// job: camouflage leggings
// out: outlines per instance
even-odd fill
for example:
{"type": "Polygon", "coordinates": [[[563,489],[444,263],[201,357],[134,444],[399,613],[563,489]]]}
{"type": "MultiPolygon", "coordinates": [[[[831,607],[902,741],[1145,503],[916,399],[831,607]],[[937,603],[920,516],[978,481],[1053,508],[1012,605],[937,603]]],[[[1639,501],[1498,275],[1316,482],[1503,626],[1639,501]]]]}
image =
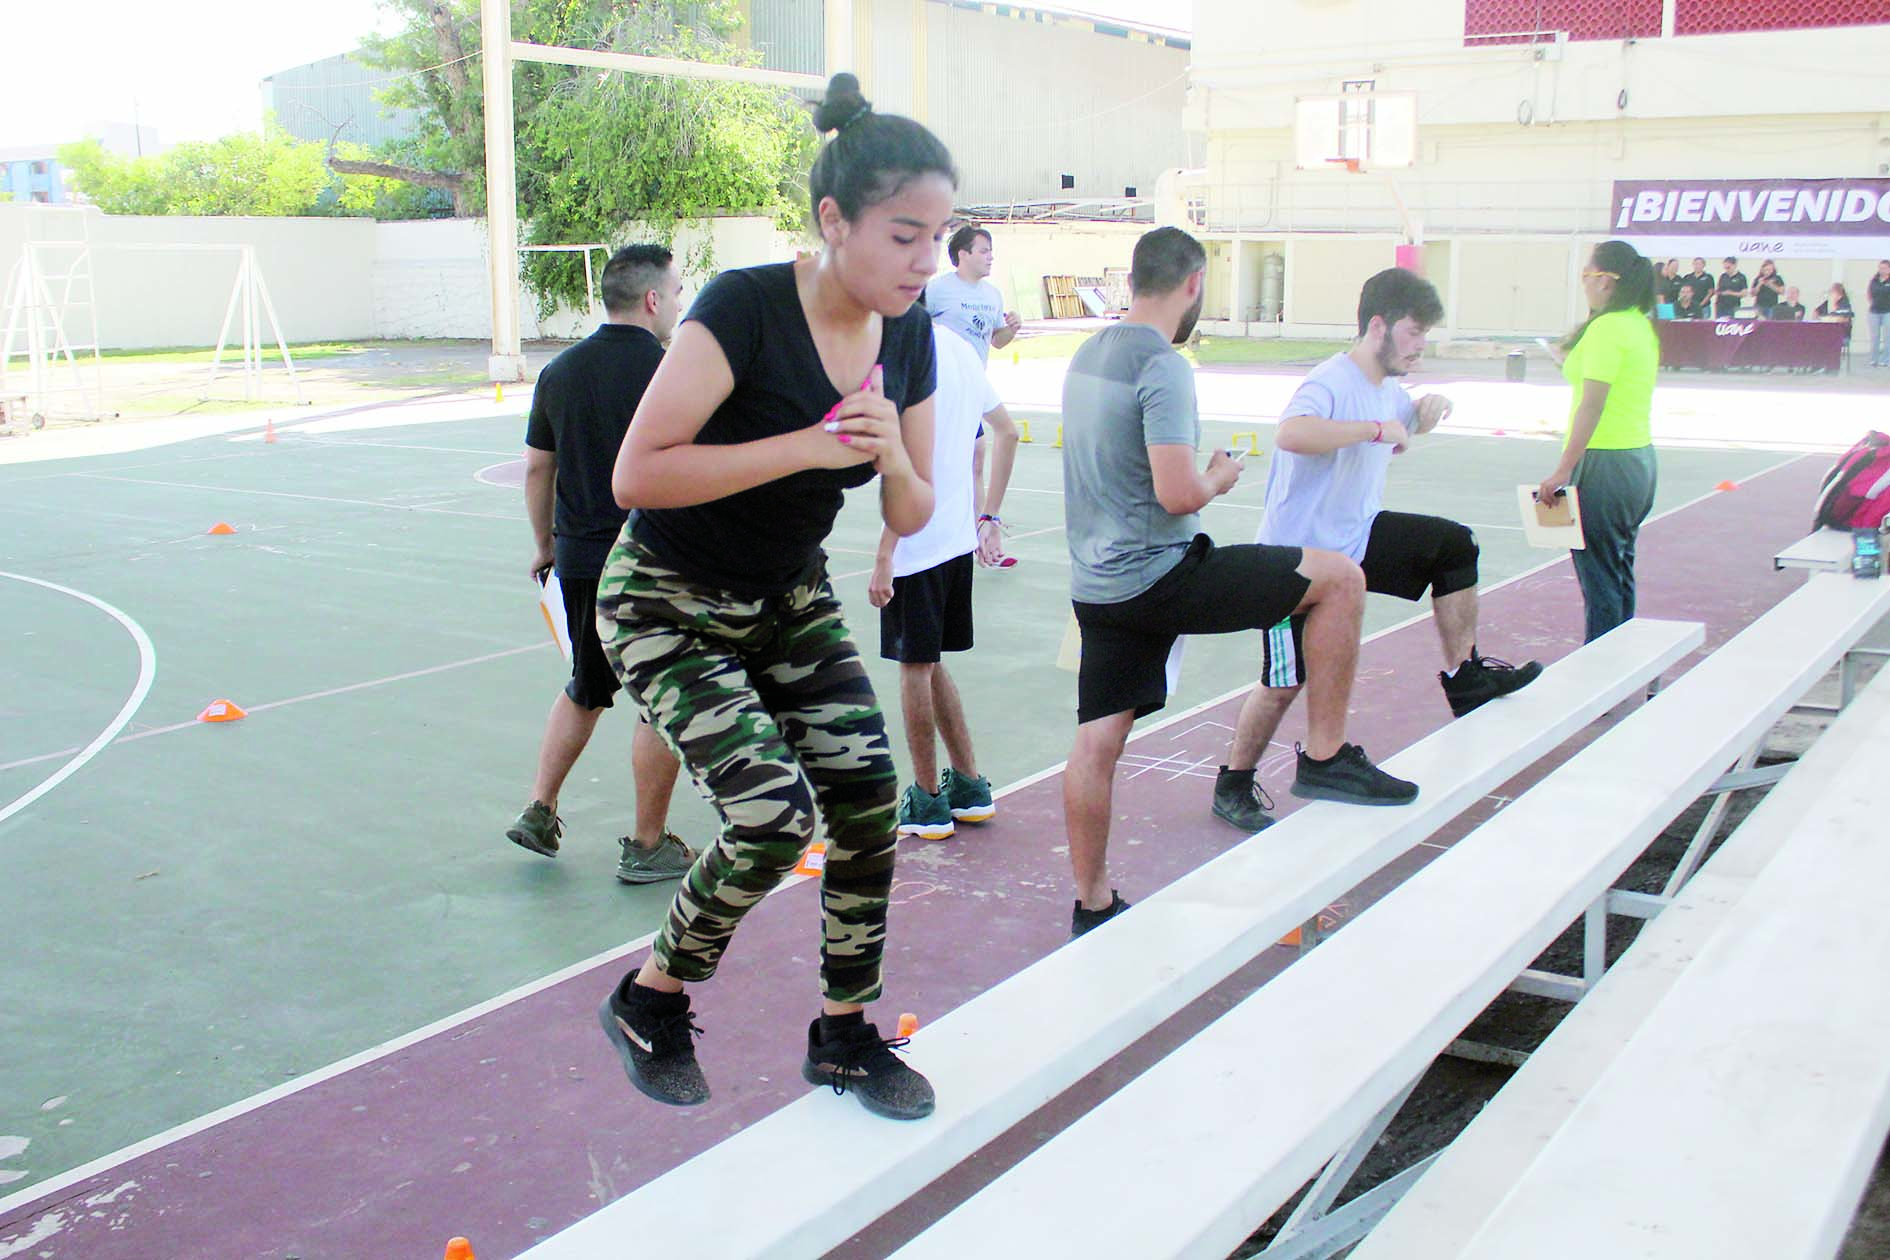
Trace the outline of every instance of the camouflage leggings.
{"type": "Polygon", "coordinates": [[[894,866],[896,774],[879,706],[825,575],[777,597],[749,601],[684,579],[626,536],[615,547],[600,581],[597,605],[599,636],[626,691],[675,751],[724,823],[719,838],[697,860],[678,890],[653,951],[663,973],[687,983],[711,978],[740,919],[789,873],[814,835],[817,810],[829,845],[822,882],[822,992],[831,1001],[865,1003],[879,996],[887,904],[894,866]]]}

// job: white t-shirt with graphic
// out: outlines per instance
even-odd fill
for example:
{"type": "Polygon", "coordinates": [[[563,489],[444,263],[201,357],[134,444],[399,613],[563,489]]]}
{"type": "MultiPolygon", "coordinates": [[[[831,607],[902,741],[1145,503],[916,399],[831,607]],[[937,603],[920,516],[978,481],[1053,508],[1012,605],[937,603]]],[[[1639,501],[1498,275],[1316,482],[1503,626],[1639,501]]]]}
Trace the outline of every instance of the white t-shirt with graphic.
{"type": "Polygon", "coordinates": [[[935,497],[935,511],[923,530],[896,541],[891,568],[895,577],[909,576],[970,553],[977,548],[976,509],[973,476],[973,451],[981,419],[1001,404],[970,344],[934,323],[933,328],[937,367],[937,384],[934,399],[934,429],[931,479],[935,497]]]}
{"type": "MultiPolygon", "coordinates": [[[[1276,450],[1270,461],[1264,517],[1256,541],[1262,544],[1319,548],[1345,554],[1356,562],[1363,560],[1374,518],[1381,509],[1384,485],[1394,449],[1390,443],[1359,443],[1314,456],[1276,450]]],[[[1312,416],[1343,421],[1397,421],[1411,427],[1417,411],[1407,392],[1391,378],[1374,386],[1347,353],[1338,353],[1314,369],[1299,386],[1281,417],[1312,416]]]]}
{"type": "Polygon", "coordinates": [[[926,307],[936,325],[941,324],[955,332],[975,350],[981,363],[987,360],[992,335],[1003,326],[1003,298],[996,286],[988,281],[966,282],[953,270],[935,277],[926,284],[925,295],[926,307]]]}

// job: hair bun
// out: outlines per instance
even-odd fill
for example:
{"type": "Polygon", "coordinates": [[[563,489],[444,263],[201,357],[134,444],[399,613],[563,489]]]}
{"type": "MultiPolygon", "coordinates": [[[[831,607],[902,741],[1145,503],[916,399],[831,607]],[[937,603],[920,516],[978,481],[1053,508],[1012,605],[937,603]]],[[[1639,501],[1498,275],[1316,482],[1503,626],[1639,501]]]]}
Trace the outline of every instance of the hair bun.
{"type": "Polygon", "coordinates": [[[837,132],[869,111],[872,107],[861,94],[859,81],[853,73],[841,72],[830,78],[825,99],[817,106],[814,116],[814,126],[822,133],[837,132]]]}

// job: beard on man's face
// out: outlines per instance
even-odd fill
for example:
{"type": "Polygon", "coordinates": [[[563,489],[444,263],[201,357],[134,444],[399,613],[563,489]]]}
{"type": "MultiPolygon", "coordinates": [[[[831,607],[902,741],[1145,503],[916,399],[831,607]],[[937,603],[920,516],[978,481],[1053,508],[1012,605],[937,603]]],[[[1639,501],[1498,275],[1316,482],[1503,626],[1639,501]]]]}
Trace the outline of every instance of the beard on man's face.
{"type": "Polygon", "coordinates": [[[1184,313],[1171,343],[1177,345],[1186,344],[1196,327],[1204,305],[1205,292],[1204,287],[1189,309],[1184,313]]]}
{"type": "Polygon", "coordinates": [[[1378,350],[1378,361],[1382,371],[1388,376],[1401,376],[1408,373],[1408,368],[1404,361],[1404,357],[1396,352],[1388,331],[1378,350]]]}

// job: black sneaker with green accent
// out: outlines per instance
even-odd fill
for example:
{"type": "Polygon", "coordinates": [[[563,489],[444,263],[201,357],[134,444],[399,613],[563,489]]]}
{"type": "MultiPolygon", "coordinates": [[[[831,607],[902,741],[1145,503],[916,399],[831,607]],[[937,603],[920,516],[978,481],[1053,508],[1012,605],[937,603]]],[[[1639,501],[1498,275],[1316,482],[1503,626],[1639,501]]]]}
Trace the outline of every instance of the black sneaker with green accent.
{"type": "Polygon", "coordinates": [[[956,821],[977,823],[990,820],[997,813],[988,777],[967,775],[954,768],[947,766],[941,778],[939,794],[947,799],[951,816],[956,821]]]}
{"type": "Polygon", "coordinates": [[[1123,899],[1117,890],[1111,889],[1111,904],[1100,910],[1090,910],[1085,908],[1079,898],[1073,904],[1071,939],[1076,939],[1130,908],[1131,904],[1123,899]]]}
{"type": "Polygon", "coordinates": [[[856,1015],[829,1022],[829,1029],[823,1034],[823,1018],[816,1018],[809,1026],[807,1056],[802,1066],[802,1076],[809,1084],[830,1086],[836,1094],[853,1093],[867,1110],[885,1118],[900,1120],[920,1119],[933,1113],[936,1098],[930,1081],[906,1064],[898,1054],[909,1043],[907,1038],[881,1038],[875,1026],[856,1015]]]}
{"type": "Polygon", "coordinates": [[[1439,679],[1454,718],[1461,717],[1491,700],[1506,696],[1527,686],[1539,677],[1543,669],[1539,661],[1528,661],[1519,666],[1478,654],[1473,646],[1471,656],[1452,674],[1439,673],[1439,679]]]}
{"type": "Polygon", "coordinates": [[[1232,770],[1223,764],[1217,773],[1212,804],[1213,815],[1251,836],[1271,826],[1275,820],[1272,815],[1274,804],[1257,782],[1255,770],[1232,770]]]}
{"type": "Polygon", "coordinates": [[[1291,791],[1297,798],[1371,806],[1400,806],[1415,800],[1419,791],[1416,784],[1396,778],[1375,766],[1360,746],[1345,742],[1332,758],[1322,761],[1310,757],[1301,746],[1298,750],[1296,779],[1291,791]]]}
{"type": "Polygon", "coordinates": [[[555,858],[559,853],[562,823],[553,810],[541,801],[532,800],[505,834],[516,845],[540,855],[555,858]]]}
{"type": "Polygon", "coordinates": [[[617,881],[628,884],[645,884],[680,878],[687,874],[698,855],[672,832],[665,831],[659,845],[647,850],[637,845],[632,835],[619,838],[621,855],[617,873],[617,881]]]}
{"type": "Polygon", "coordinates": [[[600,1025],[622,1061],[631,1083],[646,1096],[670,1106],[694,1106],[710,1099],[710,1089],[696,1059],[692,1039],[702,1031],[694,1024],[687,993],[665,993],[634,984],[634,973],[605,999],[599,1011],[600,1025]]]}

